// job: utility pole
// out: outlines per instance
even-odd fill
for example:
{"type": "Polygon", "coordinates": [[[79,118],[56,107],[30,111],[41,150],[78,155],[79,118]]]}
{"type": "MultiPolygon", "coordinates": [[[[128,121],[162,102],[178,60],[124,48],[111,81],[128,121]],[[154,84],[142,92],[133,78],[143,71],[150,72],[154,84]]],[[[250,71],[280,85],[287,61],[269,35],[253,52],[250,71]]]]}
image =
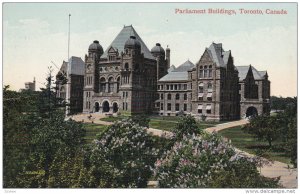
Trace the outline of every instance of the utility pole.
{"type": "Polygon", "coordinates": [[[70,59],[69,55],[70,49],[70,20],[71,14],[69,14],[69,18],[68,39],[68,59],[67,72],[67,76],[66,93],[66,115],[67,117],[70,112],[70,105],[69,107],[70,99],[70,91],[71,93],[70,86],[70,59]]]}

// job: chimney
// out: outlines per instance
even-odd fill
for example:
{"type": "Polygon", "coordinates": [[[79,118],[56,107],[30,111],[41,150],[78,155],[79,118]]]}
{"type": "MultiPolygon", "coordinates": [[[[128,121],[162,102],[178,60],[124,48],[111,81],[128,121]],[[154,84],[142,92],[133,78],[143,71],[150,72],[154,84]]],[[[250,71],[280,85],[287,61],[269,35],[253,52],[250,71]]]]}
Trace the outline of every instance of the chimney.
{"type": "Polygon", "coordinates": [[[167,44],[166,53],[167,67],[168,70],[170,67],[170,49],[167,44]]]}

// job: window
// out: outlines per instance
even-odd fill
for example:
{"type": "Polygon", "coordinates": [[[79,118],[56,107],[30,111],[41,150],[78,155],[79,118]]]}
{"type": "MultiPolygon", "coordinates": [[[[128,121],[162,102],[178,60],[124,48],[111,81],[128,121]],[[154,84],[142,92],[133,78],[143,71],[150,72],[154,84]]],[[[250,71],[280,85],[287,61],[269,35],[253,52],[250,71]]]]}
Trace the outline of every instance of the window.
{"type": "Polygon", "coordinates": [[[178,111],[179,111],[179,104],[177,102],[175,105],[175,110],[178,111]]]}
{"type": "Polygon", "coordinates": [[[102,77],[100,80],[100,92],[105,92],[106,90],[106,82],[105,78],[102,77]]]}
{"type": "Polygon", "coordinates": [[[168,103],[167,106],[167,110],[170,111],[171,111],[171,103],[168,103]]]}
{"type": "Polygon", "coordinates": [[[109,80],[108,87],[108,91],[109,93],[114,91],[114,86],[113,77],[110,77],[109,80]]]}
{"type": "Polygon", "coordinates": [[[168,94],[167,98],[169,99],[167,100],[171,100],[171,94],[168,94]]]}
{"type": "Polygon", "coordinates": [[[206,107],[206,112],[207,114],[211,114],[211,105],[209,103],[206,107]]]}
{"type": "Polygon", "coordinates": [[[204,66],[204,78],[206,78],[208,73],[207,66],[204,66]]]}
{"type": "Polygon", "coordinates": [[[187,111],[187,104],[184,104],[184,111],[187,111]]]}
{"type": "Polygon", "coordinates": [[[177,85],[174,85],[174,90],[177,90],[177,85]]]}
{"type": "Polygon", "coordinates": [[[157,102],[156,107],[160,107],[160,102],[157,102]]]}
{"type": "Polygon", "coordinates": [[[203,66],[200,66],[200,70],[199,75],[200,78],[203,78],[203,66]]]}
{"type": "Polygon", "coordinates": [[[171,90],[173,90],[173,85],[171,85],[171,90]]]}
{"type": "Polygon", "coordinates": [[[187,84],[182,85],[184,86],[184,90],[187,90],[187,84]]]}
{"type": "Polygon", "coordinates": [[[129,64],[127,63],[126,62],[124,67],[127,72],[129,68],[129,64]]]}
{"type": "Polygon", "coordinates": [[[207,76],[212,77],[212,65],[210,65],[209,68],[209,75],[207,76]]]}
{"type": "Polygon", "coordinates": [[[200,82],[199,87],[199,93],[203,93],[203,89],[204,85],[203,82],[200,82]]]}
{"type": "Polygon", "coordinates": [[[117,94],[119,92],[120,82],[120,77],[118,77],[117,80],[117,94]]]}
{"type": "Polygon", "coordinates": [[[187,100],[187,94],[184,94],[184,100],[187,100]]]}
{"type": "Polygon", "coordinates": [[[164,97],[163,92],[160,96],[160,99],[163,100],[163,95],[164,97]]]}
{"type": "Polygon", "coordinates": [[[178,92],[176,95],[176,100],[179,100],[180,98],[180,94],[178,92]]]}
{"type": "Polygon", "coordinates": [[[196,109],[198,109],[198,113],[201,114],[202,112],[203,107],[202,104],[198,104],[198,108],[196,109]]]}
{"type": "Polygon", "coordinates": [[[161,103],[160,106],[160,110],[163,110],[163,103],[161,103]]]}
{"type": "Polygon", "coordinates": [[[181,84],[178,85],[178,90],[181,90],[181,84]]]}
{"type": "Polygon", "coordinates": [[[167,85],[167,90],[169,90],[169,85],[167,85]]]}
{"type": "Polygon", "coordinates": [[[207,88],[208,88],[208,92],[211,93],[212,91],[212,84],[210,83],[208,83],[207,88]]]}
{"type": "Polygon", "coordinates": [[[212,101],[212,93],[208,93],[207,95],[207,99],[208,101],[212,101]]]}

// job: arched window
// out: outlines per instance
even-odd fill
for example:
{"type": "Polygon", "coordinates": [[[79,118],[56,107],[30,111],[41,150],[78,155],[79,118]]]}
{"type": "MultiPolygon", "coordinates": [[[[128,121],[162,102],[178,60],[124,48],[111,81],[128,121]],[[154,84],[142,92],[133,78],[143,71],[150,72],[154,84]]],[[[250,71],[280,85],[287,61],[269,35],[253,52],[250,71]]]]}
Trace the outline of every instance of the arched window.
{"type": "Polygon", "coordinates": [[[208,71],[207,66],[204,66],[204,77],[205,79],[208,75],[208,71]]]}
{"type": "Polygon", "coordinates": [[[179,100],[180,98],[180,96],[178,92],[176,95],[176,100],[179,100]]]}
{"type": "Polygon", "coordinates": [[[187,94],[184,94],[184,100],[187,100],[187,94]]]}
{"type": "Polygon", "coordinates": [[[100,80],[100,92],[105,92],[106,90],[106,81],[104,77],[103,76],[100,80]]]}
{"type": "Polygon", "coordinates": [[[118,77],[117,80],[117,94],[119,92],[120,82],[120,77],[118,77]]]}
{"type": "Polygon", "coordinates": [[[114,84],[113,77],[110,77],[108,81],[108,90],[109,94],[110,92],[114,92],[114,84]]]}
{"type": "Polygon", "coordinates": [[[209,75],[207,76],[212,77],[212,65],[210,65],[209,68],[209,75]]]}
{"type": "Polygon", "coordinates": [[[169,99],[167,100],[171,100],[171,94],[168,94],[167,98],[169,99]]]}
{"type": "Polygon", "coordinates": [[[127,63],[126,62],[124,67],[126,71],[127,70],[129,69],[129,64],[127,63]]]}
{"type": "Polygon", "coordinates": [[[202,78],[203,78],[203,66],[200,66],[200,70],[199,77],[202,78]]]}

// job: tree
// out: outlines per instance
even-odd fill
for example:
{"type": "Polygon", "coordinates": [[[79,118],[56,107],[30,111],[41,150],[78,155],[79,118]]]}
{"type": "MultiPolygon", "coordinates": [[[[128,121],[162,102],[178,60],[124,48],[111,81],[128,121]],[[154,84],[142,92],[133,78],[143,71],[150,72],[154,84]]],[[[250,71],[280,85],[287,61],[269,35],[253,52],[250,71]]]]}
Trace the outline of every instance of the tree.
{"type": "Polygon", "coordinates": [[[124,120],[115,122],[115,123],[107,128],[107,131],[103,133],[94,143],[91,148],[91,153],[89,159],[88,172],[91,176],[88,187],[103,187],[107,188],[114,187],[146,187],[148,179],[151,175],[151,167],[156,159],[158,152],[155,148],[154,142],[146,132],[144,127],[142,127],[135,123],[130,119],[124,119],[124,120]]]}
{"type": "Polygon", "coordinates": [[[202,130],[200,130],[194,117],[190,115],[188,115],[184,117],[181,117],[179,121],[176,126],[176,127],[173,132],[175,135],[175,140],[179,140],[184,136],[195,134],[199,134],[202,133],[202,130]]]}
{"type": "Polygon", "coordinates": [[[280,120],[276,117],[264,115],[259,115],[261,116],[257,116],[250,119],[250,123],[246,124],[243,128],[244,131],[250,134],[253,134],[256,138],[260,140],[267,141],[269,145],[269,147],[272,147],[272,142],[279,138],[280,136],[280,120]]]}
{"type": "Polygon", "coordinates": [[[159,182],[159,187],[166,188],[218,188],[222,187],[235,188],[255,188],[278,187],[278,179],[269,179],[260,176],[257,170],[255,160],[236,153],[231,145],[216,134],[210,134],[204,133],[200,136],[184,136],[181,141],[176,142],[170,151],[166,152],[164,156],[155,162],[154,174],[159,182]]]}

